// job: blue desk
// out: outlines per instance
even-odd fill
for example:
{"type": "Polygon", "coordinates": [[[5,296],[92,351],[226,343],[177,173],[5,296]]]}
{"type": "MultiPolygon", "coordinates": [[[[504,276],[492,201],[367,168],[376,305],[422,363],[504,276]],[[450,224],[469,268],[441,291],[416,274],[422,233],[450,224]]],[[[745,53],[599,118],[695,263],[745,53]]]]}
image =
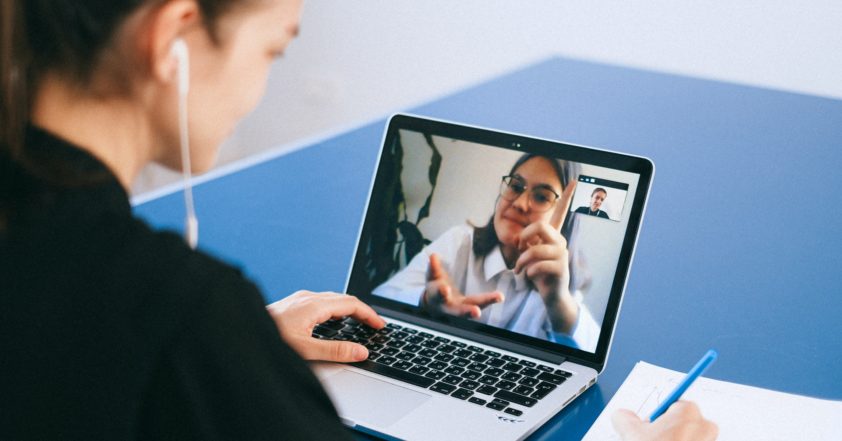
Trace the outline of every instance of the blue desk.
{"type": "MultiPolygon", "coordinates": [[[[652,158],[658,168],[608,366],[595,386],[540,429],[532,438],[580,439],[639,359],[677,370],[686,370],[709,348],[718,348],[721,357],[706,376],[782,391],[842,400],[842,250],[842,101],[564,59],[557,57],[409,111],[414,113],[642,155],[652,158]]],[[[205,182],[196,188],[195,197],[201,225],[201,248],[239,266],[262,287],[269,302],[300,289],[341,291],[352,255],[371,176],[385,121],[379,121],[320,143],[205,182]]],[[[182,230],[183,210],[180,192],[139,205],[135,211],[157,227],[182,230]]]]}

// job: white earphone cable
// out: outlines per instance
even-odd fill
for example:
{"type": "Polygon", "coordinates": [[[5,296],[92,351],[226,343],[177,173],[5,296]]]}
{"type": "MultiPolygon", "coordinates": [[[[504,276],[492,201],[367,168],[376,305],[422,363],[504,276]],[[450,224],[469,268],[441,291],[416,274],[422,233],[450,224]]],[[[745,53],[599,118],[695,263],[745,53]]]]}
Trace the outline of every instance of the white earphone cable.
{"type": "Polygon", "coordinates": [[[196,249],[198,242],[198,221],[196,216],[193,202],[191,165],[189,143],[188,116],[188,108],[187,101],[189,86],[189,60],[187,47],[183,40],[178,39],[174,44],[173,49],[178,61],[178,112],[181,155],[181,161],[183,176],[185,208],[185,238],[191,248],[196,249]]]}

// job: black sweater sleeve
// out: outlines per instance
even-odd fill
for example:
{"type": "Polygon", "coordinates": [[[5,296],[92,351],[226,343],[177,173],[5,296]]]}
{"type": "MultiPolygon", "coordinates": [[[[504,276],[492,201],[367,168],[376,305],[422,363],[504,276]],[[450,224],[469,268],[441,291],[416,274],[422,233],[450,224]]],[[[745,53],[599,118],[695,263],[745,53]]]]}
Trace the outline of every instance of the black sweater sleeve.
{"type": "Polygon", "coordinates": [[[183,328],[166,349],[153,377],[140,428],[144,439],[262,440],[277,439],[347,439],[350,435],[341,425],[331,403],[307,365],[282,340],[256,288],[239,276],[238,272],[231,270],[225,275],[218,274],[204,301],[195,307],[183,328]]]}

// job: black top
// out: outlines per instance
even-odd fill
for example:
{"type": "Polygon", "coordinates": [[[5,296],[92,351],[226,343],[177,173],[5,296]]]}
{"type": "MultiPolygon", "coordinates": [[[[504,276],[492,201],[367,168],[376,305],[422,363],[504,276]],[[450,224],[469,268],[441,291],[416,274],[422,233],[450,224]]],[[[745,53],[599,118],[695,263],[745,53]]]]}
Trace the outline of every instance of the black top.
{"type": "Polygon", "coordinates": [[[350,434],[339,424],[334,408],[306,364],[282,341],[257,289],[236,269],[191,249],[176,234],[155,232],[132,215],[127,195],[111,172],[93,156],[38,129],[28,129],[26,141],[28,162],[39,166],[24,168],[0,152],[0,439],[204,439],[345,439],[350,434]]]}
{"type": "Polygon", "coordinates": [[[591,211],[589,207],[583,206],[576,209],[575,213],[585,214],[602,218],[610,219],[606,212],[599,209],[595,212],[591,211]]]}

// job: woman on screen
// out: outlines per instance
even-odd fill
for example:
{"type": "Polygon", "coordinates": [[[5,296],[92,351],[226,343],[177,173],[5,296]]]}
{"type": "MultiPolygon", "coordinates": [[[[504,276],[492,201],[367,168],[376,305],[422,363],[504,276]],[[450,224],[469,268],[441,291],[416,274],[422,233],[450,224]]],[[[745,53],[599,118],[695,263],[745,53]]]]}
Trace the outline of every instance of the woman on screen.
{"type": "Polygon", "coordinates": [[[591,352],[595,350],[600,328],[583,303],[578,279],[571,284],[572,272],[568,240],[574,227],[567,213],[576,183],[577,167],[574,163],[526,153],[516,161],[508,175],[503,177],[492,217],[484,227],[457,226],[447,231],[412,259],[407,267],[383,284],[374,289],[374,294],[417,305],[432,312],[463,316],[494,326],[564,344],[591,352]]]}

